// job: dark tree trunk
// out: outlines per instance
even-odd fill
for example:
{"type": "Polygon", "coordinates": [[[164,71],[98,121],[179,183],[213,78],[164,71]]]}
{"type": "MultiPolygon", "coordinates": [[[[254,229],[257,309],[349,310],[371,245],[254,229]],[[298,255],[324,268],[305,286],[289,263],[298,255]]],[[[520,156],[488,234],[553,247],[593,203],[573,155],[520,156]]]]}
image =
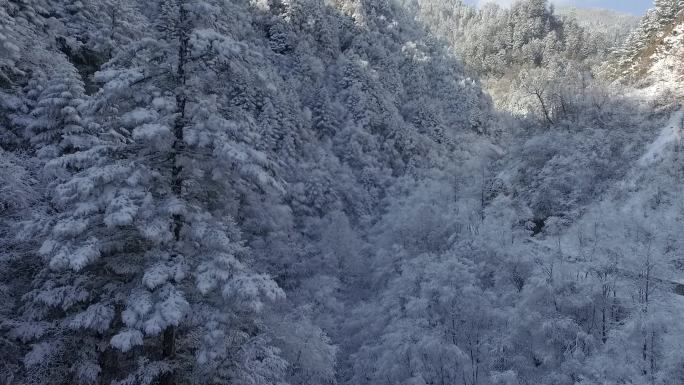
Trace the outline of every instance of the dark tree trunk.
{"type": "MultiPolygon", "coordinates": [[[[173,129],[174,139],[171,158],[172,166],[172,191],[177,199],[181,199],[182,195],[183,180],[182,173],[183,169],[180,159],[184,147],[183,140],[183,130],[186,124],[186,109],[187,97],[185,88],[186,82],[186,68],[189,46],[188,19],[184,0],[178,0],[179,16],[177,28],[179,46],[178,51],[178,60],[176,72],[176,116],[173,129]]],[[[162,341],[162,355],[165,360],[174,360],[176,351],[176,341],[177,327],[169,326],[164,331],[162,341]]],[[[172,228],[174,236],[174,242],[179,243],[181,239],[181,233],[183,226],[183,219],[181,215],[175,214],[173,218],[172,228]]],[[[173,385],[177,384],[175,372],[171,372],[164,375],[161,381],[161,385],[173,385]]]]}

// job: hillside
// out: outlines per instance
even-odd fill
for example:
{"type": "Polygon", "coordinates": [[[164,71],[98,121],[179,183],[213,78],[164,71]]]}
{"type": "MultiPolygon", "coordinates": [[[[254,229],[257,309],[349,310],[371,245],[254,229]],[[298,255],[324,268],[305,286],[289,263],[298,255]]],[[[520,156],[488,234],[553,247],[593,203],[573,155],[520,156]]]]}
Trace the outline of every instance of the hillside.
{"type": "Polygon", "coordinates": [[[650,9],[616,55],[616,59],[607,67],[612,76],[632,84],[647,85],[656,82],[666,82],[681,79],[682,69],[680,62],[681,54],[682,30],[684,26],[684,2],[677,0],[662,0],[656,2],[655,7],[650,9]]]}
{"type": "Polygon", "coordinates": [[[582,27],[590,31],[591,35],[604,40],[606,46],[610,47],[614,47],[622,45],[624,41],[638,25],[640,18],[634,15],[601,8],[582,8],[567,6],[556,7],[556,13],[562,16],[570,18],[574,20],[582,27]]]}
{"type": "Polygon", "coordinates": [[[576,111],[583,109],[579,105],[597,96],[605,87],[597,82],[597,68],[631,31],[634,21],[632,17],[600,10],[584,10],[568,8],[557,10],[546,1],[515,1],[508,8],[492,2],[477,8],[460,0],[401,0],[409,8],[414,9],[419,18],[433,34],[445,40],[462,61],[467,69],[481,78],[485,88],[492,98],[496,107],[518,117],[541,118],[547,125],[563,120],[577,120],[576,111]]]}
{"type": "Polygon", "coordinates": [[[681,0],[661,0],[635,28],[632,17],[603,10],[554,9],[547,0],[520,0],[507,7],[489,4],[476,9],[459,0],[0,0],[0,384],[17,385],[680,385],[684,383],[684,302],[682,298],[684,209],[682,155],[681,0]]]}
{"type": "Polygon", "coordinates": [[[466,197],[481,154],[492,151],[482,134],[490,128],[490,101],[444,46],[433,41],[391,1],[197,1],[193,0],[44,2],[39,0],[0,1],[0,6],[1,56],[0,129],[2,144],[0,245],[1,293],[0,382],[13,384],[142,383],[322,384],[336,381],[337,322],[344,313],[344,296],[365,291],[370,277],[363,272],[374,249],[364,243],[365,235],[387,210],[423,183],[459,179],[452,192],[466,197]]]}

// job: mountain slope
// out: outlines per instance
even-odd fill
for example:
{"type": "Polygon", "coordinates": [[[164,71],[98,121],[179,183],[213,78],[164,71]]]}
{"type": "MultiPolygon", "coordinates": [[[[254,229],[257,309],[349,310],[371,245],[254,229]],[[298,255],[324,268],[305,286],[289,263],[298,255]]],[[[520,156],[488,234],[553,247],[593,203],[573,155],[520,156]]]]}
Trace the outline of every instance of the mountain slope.
{"type": "Polygon", "coordinates": [[[0,177],[12,185],[4,193],[26,195],[26,201],[2,198],[2,291],[8,299],[1,308],[0,379],[21,384],[146,384],[150,383],[331,384],[341,378],[335,363],[348,360],[340,327],[354,299],[370,294],[372,278],[366,269],[378,246],[368,241],[367,233],[391,208],[422,184],[441,183],[455,193],[471,194],[481,155],[493,152],[486,136],[491,124],[491,102],[443,44],[436,42],[392,1],[260,1],[238,0],[80,1],[0,0],[0,136],[4,169],[0,177]]]}
{"type": "Polygon", "coordinates": [[[571,18],[577,22],[580,26],[588,30],[594,38],[601,38],[604,42],[605,46],[611,47],[620,46],[636,27],[639,22],[639,17],[631,14],[618,12],[610,9],[596,8],[557,7],[556,12],[562,16],[571,18]]]}
{"type": "Polygon", "coordinates": [[[682,180],[678,104],[654,100],[651,92],[607,84],[596,78],[595,66],[610,48],[591,29],[556,13],[546,0],[522,0],[509,9],[489,5],[478,11],[457,0],[84,0],[78,1],[0,0],[0,294],[0,382],[16,385],[174,385],[178,384],[291,385],[567,385],[586,384],[679,385],[683,382],[681,310],[669,284],[681,268],[682,180]],[[476,74],[498,83],[507,110],[495,111],[476,74]]]}
{"type": "Polygon", "coordinates": [[[655,2],[655,6],[645,15],[636,29],[617,53],[617,58],[609,67],[613,76],[632,83],[644,81],[649,82],[666,80],[672,77],[681,77],[682,67],[677,59],[681,57],[681,36],[684,23],[684,2],[680,0],[660,0],[655,2]]]}

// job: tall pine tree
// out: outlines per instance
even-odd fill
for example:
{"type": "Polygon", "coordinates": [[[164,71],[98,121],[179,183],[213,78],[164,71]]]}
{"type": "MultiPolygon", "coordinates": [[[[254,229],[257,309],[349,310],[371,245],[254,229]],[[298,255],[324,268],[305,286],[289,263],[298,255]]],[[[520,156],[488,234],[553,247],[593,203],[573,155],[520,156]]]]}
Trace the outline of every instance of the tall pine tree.
{"type": "MultiPolygon", "coordinates": [[[[36,275],[32,290],[28,293],[22,319],[11,333],[34,344],[25,359],[29,374],[41,377],[44,382],[142,384],[154,383],[173,384],[192,382],[279,383],[287,364],[266,337],[258,315],[265,299],[275,300],[284,294],[268,276],[251,272],[248,253],[229,209],[236,206],[233,185],[255,183],[276,184],[267,171],[268,159],[248,146],[249,137],[238,123],[225,118],[221,106],[228,104],[219,86],[228,82],[227,69],[240,46],[220,33],[223,2],[162,0],[154,17],[155,32],[123,49],[95,77],[103,86],[88,109],[104,133],[100,140],[87,147],[76,146],[48,163],[50,167],[68,170],[74,175],[57,186],[52,200],[57,212],[40,249],[45,267],[36,275]]],[[[58,89],[61,104],[66,93],[55,84],[45,90],[58,89]]],[[[40,127],[71,129],[66,118],[64,124],[40,127]]],[[[49,129],[40,138],[56,140],[49,129]]],[[[56,111],[69,115],[70,103],[56,111]]]]}

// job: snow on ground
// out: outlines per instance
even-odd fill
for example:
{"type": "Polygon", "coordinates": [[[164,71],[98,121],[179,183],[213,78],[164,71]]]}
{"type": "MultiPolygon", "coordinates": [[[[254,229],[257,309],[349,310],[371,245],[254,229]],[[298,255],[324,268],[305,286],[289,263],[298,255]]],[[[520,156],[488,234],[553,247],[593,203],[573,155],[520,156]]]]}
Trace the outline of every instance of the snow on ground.
{"type": "Polygon", "coordinates": [[[664,45],[652,55],[653,65],[648,72],[650,78],[666,86],[671,85],[677,88],[681,86],[681,83],[684,78],[684,72],[682,72],[682,65],[681,60],[684,53],[684,24],[680,24],[674,28],[670,35],[663,40],[664,45]]]}
{"type": "Polygon", "coordinates": [[[684,23],[675,27],[669,36],[664,38],[662,47],[659,47],[651,57],[652,64],[647,73],[647,76],[641,87],[635,89],[627,94],[635,99],[650,102],[656,105],[664,103],[668,101],[684,98],[684,89],[680,86],[684,81],[684,23]]]}
{"type": "Polygon", "coordinates": [[[671,115],[670,119],[667,124],[662,130],[660,134],[652,144],[648,148],[646,152],[639,161],[639,166],[647,166],[663,158],[663,157],[668,145],[682,140],[682,123],[684,116],[684,106],[671,115]]]}

